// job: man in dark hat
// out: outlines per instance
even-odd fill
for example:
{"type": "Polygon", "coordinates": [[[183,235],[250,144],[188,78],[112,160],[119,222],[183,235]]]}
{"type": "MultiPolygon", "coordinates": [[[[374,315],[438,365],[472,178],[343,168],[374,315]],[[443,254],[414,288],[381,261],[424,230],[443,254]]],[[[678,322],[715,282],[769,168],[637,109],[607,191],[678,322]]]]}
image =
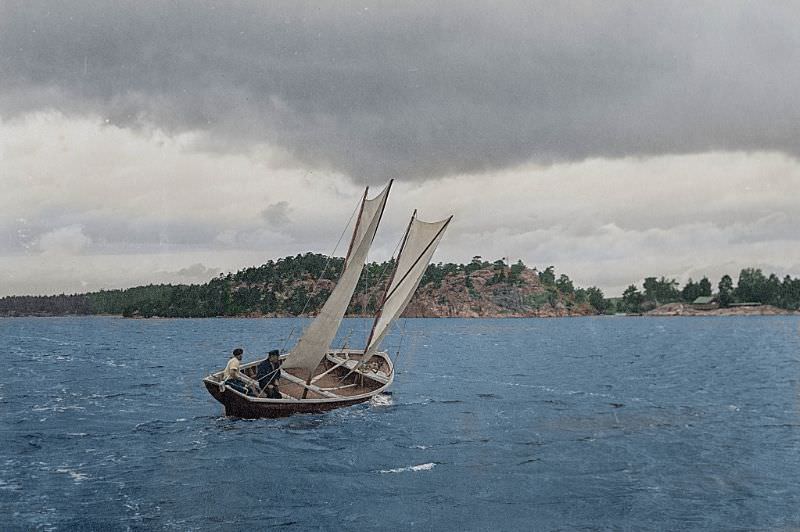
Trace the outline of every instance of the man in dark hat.
{"type": "Polygon", "coordinates": [[[271,350],[267,358],[258,365],[257,370],[257,377],[258,383],[261,388],[261,394],[269,398],[275,398],[279,399],[282,397],[278,388],[278,384],[281,373],[280,367],[281,363],[278,350],[271,350]]]}

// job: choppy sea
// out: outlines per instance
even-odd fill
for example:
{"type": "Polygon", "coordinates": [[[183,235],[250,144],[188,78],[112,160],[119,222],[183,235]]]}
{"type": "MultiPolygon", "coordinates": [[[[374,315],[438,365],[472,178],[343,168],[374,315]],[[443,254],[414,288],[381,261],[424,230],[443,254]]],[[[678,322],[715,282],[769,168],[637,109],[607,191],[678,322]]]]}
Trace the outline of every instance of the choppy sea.
{"type": "MultiPolygon", "coordinates": [[[[322,414],[253,421],[226,418],[200,382],[204,375],[223,366],[232,347],[243,346],[246,361],[284,344],[296,321],[272,319],[132,320],[112,318],[0,318],[0,530],[263,530],[726,530],[783,530],[800,528],[800,318],[780,317],[405,320],[386,346],[400,349],[392,392],[367,404],[322,414]]],[[[364,320],[346,320],[340,340],[358,346],[368,328],[364,320]]]]}

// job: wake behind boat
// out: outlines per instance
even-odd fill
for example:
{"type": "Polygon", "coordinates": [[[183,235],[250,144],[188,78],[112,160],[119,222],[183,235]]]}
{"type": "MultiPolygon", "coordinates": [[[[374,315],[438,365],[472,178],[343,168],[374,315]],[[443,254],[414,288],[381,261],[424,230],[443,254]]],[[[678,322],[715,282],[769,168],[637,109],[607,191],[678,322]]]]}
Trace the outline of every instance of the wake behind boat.
{"type": "MultiPolygon", "coordinates": [[[[264,391],[238,389],[224,380],[224,372],[220,370],[204,378],[204,383],[210,394],[225,406],[226,415],[245,418],[278,417],[299,413],[319,412],[363,402],[387,389],[394,379],[394,365],[387,352],[378,350],[391,325],[402,313],[410,301],[452,217],[436,222],[422,222],[413,213],[402,242],[364,349],[335,349],[331,347],[362,273],[371,246],[380,223],[392,181],[376,198],[368,199],[368,186],[363,197],[341,276],[319,313],[304,332],[291,352],[282,356],[280,397],[265,397],[264,391]]],[[[241,366],[240,373],[255,380],[259,360],[241,366]]]]}

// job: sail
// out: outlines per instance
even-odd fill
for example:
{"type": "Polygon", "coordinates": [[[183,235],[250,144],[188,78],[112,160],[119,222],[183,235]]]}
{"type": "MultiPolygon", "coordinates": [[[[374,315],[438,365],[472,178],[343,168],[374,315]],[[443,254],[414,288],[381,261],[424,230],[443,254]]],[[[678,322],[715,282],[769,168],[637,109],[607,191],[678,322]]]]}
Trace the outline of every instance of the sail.
{"type": "MultiPolygon", "coordinates": [[[[365,198],[369,188],[366,189],[359,216],[356,224],[345,262],[345,269],[352,263],[353,254],[356,243],[361,242],[368,230],[368,222],[377,215],[379,224],[385,202],[385,197],[382,201],[383,192],[371,200],[365,198]]],[[[391,188],[393,181],[391,179],[385,191],[391,188]]]]}
{"type": "Polygon", "coordinates": [[[401,315],[413,296],[436,248],[444,232],[452,217],[436,222],[423,222],[413,217],[397,260],[397,264],[388,287],[383,304],[374,322],[373,329],[367,344],[365,356],[363,362],[367,361],[387,333],[392,322],[401,315]]]}
{"type": "Polygon", "coordinates": [[[392,182],[375,198],[371,200],[364,199],[360,215],[357,221],[354,236],[346,265],[335,287],[318,315],[305,331],[292,352],[283,365],[287,369],[297,368],[305,371],[308,379],[324,356],[335,336],[357,285],[384,209],[387,198],[392,182]]]}

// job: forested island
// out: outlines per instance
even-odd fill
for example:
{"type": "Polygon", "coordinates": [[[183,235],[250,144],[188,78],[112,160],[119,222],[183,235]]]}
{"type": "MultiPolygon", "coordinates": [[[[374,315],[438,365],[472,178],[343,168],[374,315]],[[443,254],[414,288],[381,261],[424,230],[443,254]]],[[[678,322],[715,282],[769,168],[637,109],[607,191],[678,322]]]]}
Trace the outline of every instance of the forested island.
{"type": "MultiPolygon", "coordinates": [[[[646,277],[641,287],[630,285],[620,298],[607,298],[598,287],[578,288],[566,274],[557,274],[553,265],[541,270],[526,266],[521,260],[512,265],[500,260],[490,262],[477,255],[469,264],[439,263],[430,265],[404,315],[408,317],[538,317],[581,316],[618,313],[666,315],[740,311],[750,313],[759,306],[757,313],[776,313],[797,311],[800,306],[800,279],[785,276],[782,280],[774,274],[767,276],[759,269],[748,268],[741,270],[736,285],[729,275],[724,275],[715,288],[705,276],[697,282],[690,279],[682,288],[675,279],[646,277]]],[[[225,275],[221,274],[204,284],[163,284],[79,294],[44,296],[12,296],[0,298],[0,316],[117,315],[127,317],[284,317],[316,314],[326,300],[343,268],[343,258],[308,253],[280,259],[225,275]]],[[[393,262],[368,263],[348,310],[350,316],[372,316],[379,305],[393,262]]]]}

